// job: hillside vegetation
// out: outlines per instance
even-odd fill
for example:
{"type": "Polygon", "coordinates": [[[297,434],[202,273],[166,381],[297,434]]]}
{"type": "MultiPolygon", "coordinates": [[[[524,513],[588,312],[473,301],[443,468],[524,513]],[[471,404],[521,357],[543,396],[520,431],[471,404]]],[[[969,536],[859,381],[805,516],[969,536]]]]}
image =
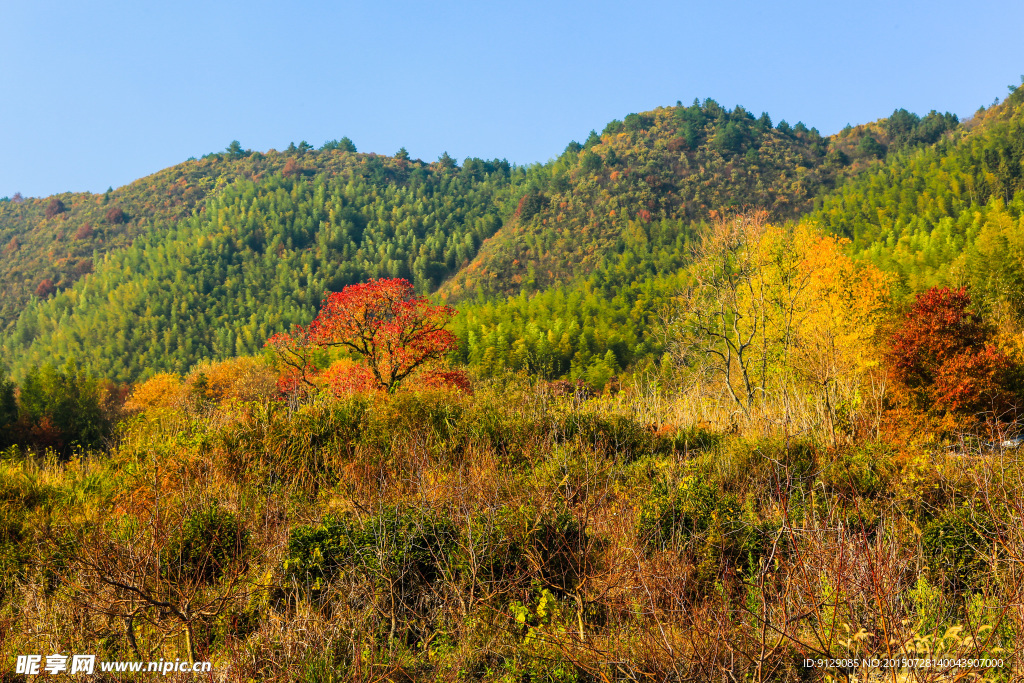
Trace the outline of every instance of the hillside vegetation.
{"type": "Polygon", "coordinates": [[[233,181],[188,218],[147,231],[126,248],[106,254],[90,277],[44,300],[33,299],[10,330],[7,347],[17,375],[42,362],[75,359],[96,374],[117,381],[132,381],[161,370],[184,372],[200,360],[256,353],[270,335],[311,319],[324,293],[372,277],[405,277],[422,290],[431,290],[474,256],[481,243],[501,226],[503,206],[527,173],[502,162],[467,161],[460,170],[452,162],[429,165],[404,159],[323,151],[268,177],[233,181]],[[326,171],[320,157],[329,157],[326,171]]]}
{"type": "Polygon", "coordinates": [[[918,292],[936,285],[969,286],[980,303],[1009,322],[1008,315],[1018,319],[1024,311],[1021,296],[1024,268],[1021,221],[1024,198],[1024,88],[1017,88],[1002,104],[980,112],[967,127],[933,145],[913,148],[889,156],[885,163],[848,182],[832,194],[823,195],[811,217],[827,229],[852,239],[852,251],[897,274],[906,292],[918,292]]]}
{"type": "MultiPolygon", "coordinates": [[[[100,195],[88,193],[66,193],[44,198],[3,198],[0,202],[0,240],[4,257],[0,262],[0,283],[3,293],[0,303],[0,331],[10,325],[31,298],[44,299],[67,288],[92,271],[104,255],[128,247],[136,237],[149,231],[161,232],[187,216],[211,194],[215,194],[237,178],[255,178],[281,171],[297,153],[248,153],[235,144],[229,151],[187,161],[100,195]]],[[[318,159],[325,167],[337,161],[336,155],[324,154],[318,159]]]]}
{"type": "MultiPolygon", "coordinates": [[[[150,223],[96,259],[89,275],[30,295],[2,340],[11,371],[0,367],[0,681],[15,680],[4,667],[26,652],[89,652],[101,660],[212,662],[214,677],[243,681],[413,681],[501,683],[871,680],[1021,680],[1024,624],[1024,477],[1020,455],[1024,384],[1021,91],[962,125],[950,115],[905,112],[831,136],[706,102],[628,116],[544,165],[518,168],[501,161],[430,162],[355,153],[350,143],[204,161],[213,168],[282,163],[226,179],[176,219],[150,223]]],[[[62,214],[28,201],[1,207],[27,225],[55,229],[62,214]]]]}
{"type": "MultiPolygon", "coordinates": [[[[748,206],[768,206],[776,217],[795,217],[842,177],[878,162],[879,151],[856,144],[872,131],[881,142],[896,150],[885,128],[862,127],[828,140],[801,124],[792,127],[709,101],[626,116],[548,164],[516,169],[504,162],[467,159],[461,167],[446,155],[434,165],[397,157],[356,154],[349,140],[316,150],[304,144],[285,152],[251,153],[234,144],[227,152],[190,161],[101,196],[77,195],[0,203],[0,236],[8,252],[0,280],[6,283],[0,320],[7,326],[3,349],[19,378],[40,362],[76,359],[94,373],[118,381],[135,380],[162,369],[182,372],[200,360],[256,352],[270,335],[311,318],[323,293],[367,277],[400,276],[453,301],[501,297],[509,293],[533,294],[551,286],[585,288],[584,297],[598,296],[604,308],[628,305],[638,322],[617,333],[608,331],[612,319],[588,321],[567,310],[559,311],[560,324],[533,318],[529,311],[502,316],[509,325],[534,324],[563,347],[558,357],[542,357],[529,364],[550,376],[605,377],[658,349],[647,322],[663,300],[648,296],[638,305],[638,291],[664,290],[667,284],[643,284],[650,277],[670,277],[685,263],[692,232],[715,211],[748,206]]],[[[479,339],[493,336],[489,313],[470,314],[463,329],[463,359],[482,358],[502,347],[479,339]]],[[[955,118],[933,115],[915,124],[934,137],[955,124],[955,118]]]]}
{"type": "Polygon", "coordinates": [[[766,113],[758,119],[741,107],[726,110],[711,99],[685,107],[662,108],[609,123],[600,136],[594,131],[584,144],[572,143],[523,196],[511,221],[484,245],[479,256],[442,289],[442,294],[456,301],[480,288],[487,293],[508,294],[570,283],[577,277],[589,273],[610,255],[623,250],[630,235],[653,221],[685,235],[691,222],[706,220],[712,212],[757,206],[769,210],[775,218],[790,218],[811,207],[815,196],[835,183],[850,160],[843,154],[830,152],[829,141],[802,124],[774,126],[766,113]]]}

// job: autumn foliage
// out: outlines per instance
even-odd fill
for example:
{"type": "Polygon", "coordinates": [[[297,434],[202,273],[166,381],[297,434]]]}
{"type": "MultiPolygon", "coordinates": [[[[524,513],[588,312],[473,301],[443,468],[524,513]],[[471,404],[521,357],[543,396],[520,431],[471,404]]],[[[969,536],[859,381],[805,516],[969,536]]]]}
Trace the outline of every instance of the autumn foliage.
{"type": "Polygon", "coordinates": [[[949,417],[957,424],[979,420],[1009,420],[1014,416],[1018,400],[1013,384],[1018,370],[1012,360],[994,344],[995,331],[970,309],[971,299],[965,289],[933,288],[917,297],[891,336],[887,358],[890,378],[895,390],[897,402],[914,411],[936,417],[949,417]]]}
{"type": "Polygon", "coordinates": [[[49,296],[55,292],[56,288],[52,280],[48,278],[44,278],[38,285],[35,291],[35,296],[38,298],[43,299],[49,296]]]}
{"type": "MultiPolygon", "coordinates": [[[[324,298],[319,315],[307,326],[295,326],[292,332],[275,335],[267,342],[288,369],[278,386],[284,391],[302,386],[314,387],[315,356],[332,347],[340,347],[358,355],[364,363],[373,387],[391,393],[412,374],[428,369],[457,346],[455,336],[445,328],[455,312],[450,307],[433,305],[421,296],[416,296],[412,284],[405,279],[379,279],[347,287],[324,298]]],[[[368,378],[352,376],[350,381],[337,376],[329,381],[333,384],[362,386],[368,378]]]]}
{"type": "Polygon", "coordinates": [[[113,225],[126,222],[127,218],[127,214],[120,208],[116,207],[112,207],[106,211],[106,218],[107,222],[113,225]]]}

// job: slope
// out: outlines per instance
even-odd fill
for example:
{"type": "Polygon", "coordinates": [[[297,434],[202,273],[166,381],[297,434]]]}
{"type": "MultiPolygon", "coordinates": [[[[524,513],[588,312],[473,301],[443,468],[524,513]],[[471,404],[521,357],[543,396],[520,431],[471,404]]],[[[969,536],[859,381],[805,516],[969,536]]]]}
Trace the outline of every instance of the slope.
{"type": "MultiPolygon", "coordinates": [[[[725,109],[711,99],[691,105],[662,108],[609,123],[600,136],[593,132],[584,145],[573,143],[522,198],[511,221],[486,243],[477,258],[442,289],[442,295],[456,301],[474,293],[512,294],[572,281],[577,277],[591,272],[611,253],[622,250],[624,236],[652,223],[671,224],[680,231],[718,211],[755,207],[767,208],[775,219],[792,218],[812,208],[815,198],[845,177],[877,163],[890,140],[882,125],[864,126],[827,139],[800,123],[792,127],[783,120],[775,127],[766,113],[757,119],[743,108],[725,109]]],[[[927,121],[940,133],[957,124],[954,116],[933,114],[927,121]]]]}
{"type": "Polygon", "coordinates": [[[188,218],[141,234],[130,247],[106,254],[91,275],[47,300],[33,299],[5,338],[4,349],[18,377],[34,365],[73,358],[98,375],[129,382],[161,370],[184,371],[200,359],[256,353],[267,337],[296,323],[309,322],[325,290],[374,277],[406,277],[426,292],[474,257],[478,247],[502,224],[501,207],[515,202],[510,195],[529,175],[501,161],[468,160],[460,170],[448,157],[432,165],[406,159],[342,153],[332,156],[332,167],[323,171],[316,154],[295,164],[294,159],[280,172],[260,179],[239,178],[228,184],[188,218]]]}
{"type": "Polygon", "coordinates": [[[918,292],[935,285],[970,286],[976,298],[991,314],[1010,313],[1017,318],[1024,316],[1024,144],[1024,88],[1016,88],[1003,103],[981,112],[935,145],[907,149],[888,156],[884,163],[822,198],[811,217],[828,229],[851,239],[854,252],[897,274],[905,293],[918,292]]]}
{"type": "MultiPolygon", "coordinates": [[[[280,171],[297,153],[250,153],[237,148],[233,152],[207,155],[201,159],[187,161],[102,194],[66,193],[44,198],[5,198],[0,201],[0,292],[0,331],[10,325],[33,296],[44,299],[69,287],[90,272],[103,255],[128,246],[139,235],[154,229],[162,229],[187,216],[211,194],[238,178],[257,178],[280,171]]],[[[335,155],[325,155],[318,160],[321,165],[328,166],[336,161],[335,155]]]]}

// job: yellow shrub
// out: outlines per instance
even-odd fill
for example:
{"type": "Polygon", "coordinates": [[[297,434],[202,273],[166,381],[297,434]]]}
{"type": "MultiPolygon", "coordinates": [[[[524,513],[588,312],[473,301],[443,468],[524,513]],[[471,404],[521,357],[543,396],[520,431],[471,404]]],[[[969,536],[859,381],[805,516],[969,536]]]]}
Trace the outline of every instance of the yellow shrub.
{"type": "Polygon", "coordinates": [[[218,362],[203,362],[194,366],[188,375],[185,382],[189,395],[199,399],[219,403],[229,400],[252,401],[260,399],[273,394],[275,379],[273,372],[259,359],[251,357],[240,357],[218,362]]]}
{"type": "Polygon", "coordinates": [[[134,388],[124,407],[126,411],[132,412],[154,408],[170,408],[178,406],[184,398],[186,390],[177,374],[169,373],[159,373],[134,388]]]}

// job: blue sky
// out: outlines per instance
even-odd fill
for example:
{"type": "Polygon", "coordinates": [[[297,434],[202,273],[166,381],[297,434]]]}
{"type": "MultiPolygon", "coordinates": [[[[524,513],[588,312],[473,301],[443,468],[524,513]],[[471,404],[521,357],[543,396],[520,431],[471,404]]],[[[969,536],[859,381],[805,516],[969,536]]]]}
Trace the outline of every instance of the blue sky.
{"type": "Polygon", "coordinates": [[[498,157],[522,164],[556,157],[568,142],[631,112],[703,98],[819,128],[822,133],[885,116],[899,106],[922,114],[934,108],[967,117],[1020,81],[1024,68],[1024,3],[880,2],[847,3],[709,2],[382,2],[71,2],[4,0],[0,5],[0,197],[19,191],[27,196],[115,187],[193,156],[223,149],[233,139],[256,151],[350,136],[360,150],[391,154],[404,145],[412,156],[431,161],[447,150],[453,157],[498,157]]]}

